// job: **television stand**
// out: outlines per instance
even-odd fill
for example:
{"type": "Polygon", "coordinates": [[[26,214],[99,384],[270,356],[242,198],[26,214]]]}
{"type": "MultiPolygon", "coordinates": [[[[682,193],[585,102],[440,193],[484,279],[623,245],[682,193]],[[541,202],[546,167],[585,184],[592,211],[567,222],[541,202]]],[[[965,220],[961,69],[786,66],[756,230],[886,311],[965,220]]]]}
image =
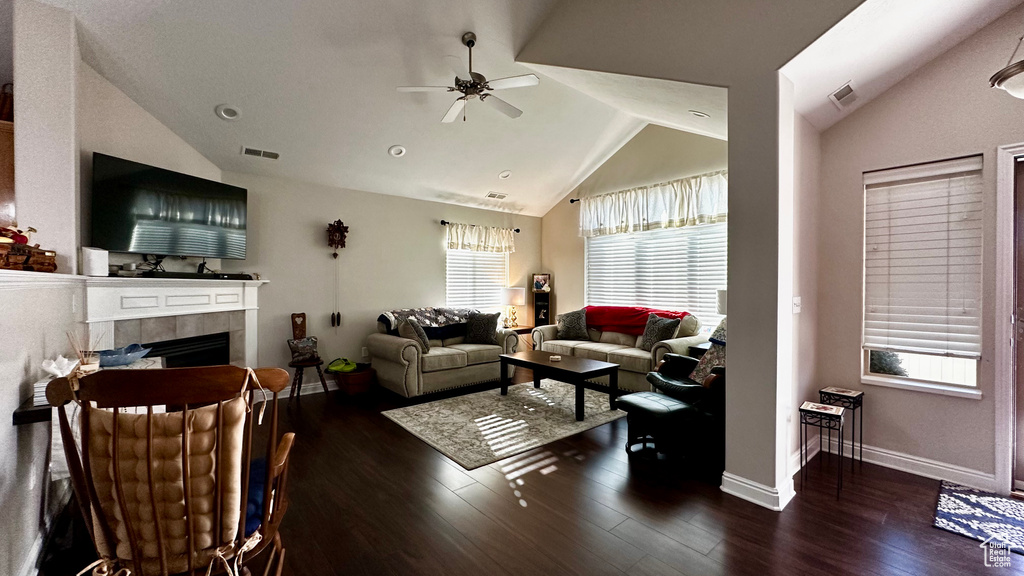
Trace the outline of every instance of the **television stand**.
{"type": "Polygon", "coordinates": [[[150,278],[173,279],[183,279],[236,280],[254,280],[250,274],[238,273],[209,273],[187,272],[147,271],[139,274],[138,277],[150,278]]]}

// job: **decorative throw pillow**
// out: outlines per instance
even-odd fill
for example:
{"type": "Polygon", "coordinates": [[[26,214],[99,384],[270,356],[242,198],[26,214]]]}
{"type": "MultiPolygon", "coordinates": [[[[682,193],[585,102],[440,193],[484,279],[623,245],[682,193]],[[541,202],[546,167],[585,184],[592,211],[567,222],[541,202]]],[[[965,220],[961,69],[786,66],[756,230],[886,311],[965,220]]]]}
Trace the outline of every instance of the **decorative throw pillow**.
{"type": "Polygon", "coordinates": [[[654,345],[661,341],[670,339],[675,335],[681,319],[669,318],[663,318],[651,313],[648,318],[641,342],[641,349],[647,351],[651,351],[654,345]]]}
{"type": "Polygon", "coordinates": [[[399,326],[398,332],[401,337],[414,340],[419,342],[423,348],[423,352],[429,352],[430,348],[428,338],[424,330],[416,319],[411,317],[402,322],[399,326]]]}
{"type": "Polygon", "coordinates": [[[481,344],[498,345],[497,338],[497,329],[498,319],[502,313],[498,312],[492,314],[472,313],[468,316],[466,324],[466,334],[464,342],[468,344],[481,344]]]}
{"type": "Polygon", "coordinates": [[[312,360],[318,358],[317,341],[317,337],[309,337],[297,340],[289,339],[287,342],[291,352],[293,362],[300,362],[312,360]]]}
{"type": "Polygon", "coordinates": [[[587,329],[585,308],[564,314],[559,317],[557,323],[557,337],[561,340],[590,340],[587,329]]]}
{"type": "Polygon", "coordinates": [[[726,365],[726,319],[723,319],[713,333],[711,339],[712,344],[708,351],[703,355],[692,373],[689,377],[696,382],[703,384],[704,379],[711,373],[713,367],[726,365]]]}

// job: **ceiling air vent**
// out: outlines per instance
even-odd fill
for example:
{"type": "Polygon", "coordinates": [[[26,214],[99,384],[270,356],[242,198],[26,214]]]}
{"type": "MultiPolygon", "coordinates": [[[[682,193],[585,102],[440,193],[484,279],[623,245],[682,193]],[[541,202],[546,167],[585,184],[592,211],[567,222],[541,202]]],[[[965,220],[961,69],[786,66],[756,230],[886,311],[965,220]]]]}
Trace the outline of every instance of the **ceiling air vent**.
{"type": "Polygon", "coordinates": [[[848,82],[828,96],[829,100],[841,110],[845,109],[857,101],[858,96],[851,86],[850,82],[848,82]]]}
{"type": "Polygon", "coordinates": [[[257,157],[261,157],[269,159],[276,160],[280,157],[279,153],[268,151],[247,147],[242,147],[242,154],[257,157]]]}
{"type": "Polygon", "coordinates": [[[488,192],[486,198],[499,200],[503,200],[508,197],[506,193],[488,192]]]}

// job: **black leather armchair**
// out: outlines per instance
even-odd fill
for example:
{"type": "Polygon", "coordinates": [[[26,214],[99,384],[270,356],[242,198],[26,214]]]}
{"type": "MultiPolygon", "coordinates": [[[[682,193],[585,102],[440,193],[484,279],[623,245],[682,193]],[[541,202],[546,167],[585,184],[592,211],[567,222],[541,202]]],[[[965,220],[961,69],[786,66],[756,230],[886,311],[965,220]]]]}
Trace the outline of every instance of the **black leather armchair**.
{"type": "Polygon", "coordinates": [[[725,406],[725,367],[715,367],[702,384],[688,378],[699,361],[693,358],[674,354],[666,354],[657,371],[648,373],[647,379],[655,389],[674,399],[687,404],[688,408],[680,412],[673,423],[677,428],[671,447],[711,472],[720,473],[724,468],[725,406]]]}

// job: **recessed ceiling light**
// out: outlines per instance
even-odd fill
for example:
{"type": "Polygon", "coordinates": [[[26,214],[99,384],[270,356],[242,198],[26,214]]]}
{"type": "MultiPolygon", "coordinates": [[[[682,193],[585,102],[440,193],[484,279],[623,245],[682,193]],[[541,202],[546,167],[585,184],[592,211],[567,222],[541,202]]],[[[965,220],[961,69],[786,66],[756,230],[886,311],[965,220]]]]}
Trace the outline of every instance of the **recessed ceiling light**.
{"type": "Polygon", "coordinates": [[[703,118],[710,118],[710,114],[696,110],[689,110],[689,113],[696,117],[703,118]]]}
{"type": "Polygon", "coordinates": [[[235,120],[240,117],[241,113],[239,109],[228,104],[221,104],[215,107],[215,114],[220,118],[224,120],[231,121],[235,120]]]}
{"type": "Polygon", "coordinates": [[[500,179],[504,180],[510,178],[511,174],[511,170],[505,170],[501,172],[500,172],[498,176],[500,179]]]}
{"type": "Polygon", "coordinates": [[[398,158],[404,156],[406,153],[406,148],[400,145],[393,145],[388,150],[388,154],[394,157],[398,158]]]}

